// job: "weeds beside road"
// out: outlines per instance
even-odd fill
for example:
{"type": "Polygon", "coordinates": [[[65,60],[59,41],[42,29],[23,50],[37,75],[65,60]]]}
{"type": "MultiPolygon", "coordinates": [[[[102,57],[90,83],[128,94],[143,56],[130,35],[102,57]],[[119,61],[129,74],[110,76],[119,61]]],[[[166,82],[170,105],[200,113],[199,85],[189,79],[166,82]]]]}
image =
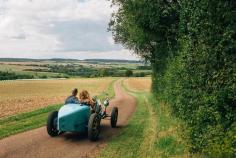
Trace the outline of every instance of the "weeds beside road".
{"type": "Polygon", "coordinates": [[[189,157],[189,153],[187,151],[187,145],[182,140],[179,135],[178,128],[180,124],[179,120],[178,120],[170,116],[170,110],[163,104],[159,102],[152,96],[150,92],[132,91],[134,89],[129,89],[128,84],[123,84],[124,89],[127,91],[137,99],[137,107],[135,112],[132,117],[127,126],[122,129],[119,135],[112,138],[108,144],[105,148],[101,153],[99,157],[102,158],[109,157],[116,158],[123,157],[121,158],[132,157],[144,157],[142,158],[151,157],[189,157]]]}

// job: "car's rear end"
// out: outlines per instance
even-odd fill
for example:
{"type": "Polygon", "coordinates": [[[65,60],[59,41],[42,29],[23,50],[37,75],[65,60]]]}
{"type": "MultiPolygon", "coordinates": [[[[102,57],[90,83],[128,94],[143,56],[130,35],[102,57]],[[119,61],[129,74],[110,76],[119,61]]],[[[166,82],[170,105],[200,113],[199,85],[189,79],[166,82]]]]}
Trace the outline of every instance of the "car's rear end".
{"type": "Polygon", "coordinates": [[[62,132],[86,132],[87,130],[88,121],[90,116],[90,108],[87,106],[82,106],[78,104],[67,104],[60,108],[59,112],[58,113],[58,130],[62,132]]]}

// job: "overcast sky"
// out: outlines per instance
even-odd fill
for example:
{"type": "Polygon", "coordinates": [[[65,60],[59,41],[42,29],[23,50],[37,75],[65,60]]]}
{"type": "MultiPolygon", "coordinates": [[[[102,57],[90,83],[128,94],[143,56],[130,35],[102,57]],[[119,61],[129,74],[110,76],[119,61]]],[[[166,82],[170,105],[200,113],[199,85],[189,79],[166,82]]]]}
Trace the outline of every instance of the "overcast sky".
{"type": "Polygon", "coordinates": [[[137,59],[137,57],[131,54],[130,51],[126,50],[120,45],[115,45],[110,32],[107,32],[108,23],[113,10],[110,6],[110,2],[106,0],[0,0],[0,57],[41,58],[75,58],[79,59],[92,58],[130,59],[137,59]]]}

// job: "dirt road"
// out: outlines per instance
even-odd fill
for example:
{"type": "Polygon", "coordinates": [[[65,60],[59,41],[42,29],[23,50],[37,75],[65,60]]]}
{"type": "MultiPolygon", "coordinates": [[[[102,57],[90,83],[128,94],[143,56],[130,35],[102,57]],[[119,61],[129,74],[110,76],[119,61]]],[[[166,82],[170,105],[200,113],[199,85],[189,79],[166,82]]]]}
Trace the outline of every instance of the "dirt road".
{"type": "Polygon", "coordinates": [[[58,136],[60,137],[51,138],[47,133],[45,127],[40,128],[19,134],[0,140],[0,158],[67,158],[90,157],[94,157],[101,147],[102,147],[106,144],[107,140],[119,132],[119,130],[127,124],[128,120],[134,111],[136,103],[136,99],[130,96],[121,89],[121,80],[115,82],[114,87],[116,96],[111,102],[111,107],[116,105],[119,109],[118,127],[114,129],[110,127],[110,120],[102,120],[100,140],[96,142],[90,142],[87,137],[77,133],[68,133],[58,136]]]}

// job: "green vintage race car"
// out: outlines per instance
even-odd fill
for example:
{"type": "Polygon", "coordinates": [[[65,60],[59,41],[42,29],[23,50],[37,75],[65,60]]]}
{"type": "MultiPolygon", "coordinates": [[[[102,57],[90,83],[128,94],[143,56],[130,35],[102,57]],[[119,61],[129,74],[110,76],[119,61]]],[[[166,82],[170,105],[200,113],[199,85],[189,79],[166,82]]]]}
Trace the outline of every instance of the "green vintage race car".
{"type": "Polygon", "coordinates": [[[94,96],[93,100],[95,101],[95,105],[93,109],[92,109],[88,106],[84,104],[67,104],[62,106],[59,110],[60,111],[54,111],[49,114],[47,122],[47,131],[49,135],[53,137],[65,132],[86,132],[88,133],[88,137],[91,141],[95,141],[98,140],[100,132],[100,124],[102,119],[109,118],[110,120],[111,127],[115,128],[117,124],[118,116],[118,109],[117,107],[113,107],[110,115],[109,116],[106,112],[107,107],[109,106],[109,100],[108,96],[104,101],[102,105],[101,100],[94,96]],[[105,110],[102,110],[102,106],[104,106],[105,110]]]}

